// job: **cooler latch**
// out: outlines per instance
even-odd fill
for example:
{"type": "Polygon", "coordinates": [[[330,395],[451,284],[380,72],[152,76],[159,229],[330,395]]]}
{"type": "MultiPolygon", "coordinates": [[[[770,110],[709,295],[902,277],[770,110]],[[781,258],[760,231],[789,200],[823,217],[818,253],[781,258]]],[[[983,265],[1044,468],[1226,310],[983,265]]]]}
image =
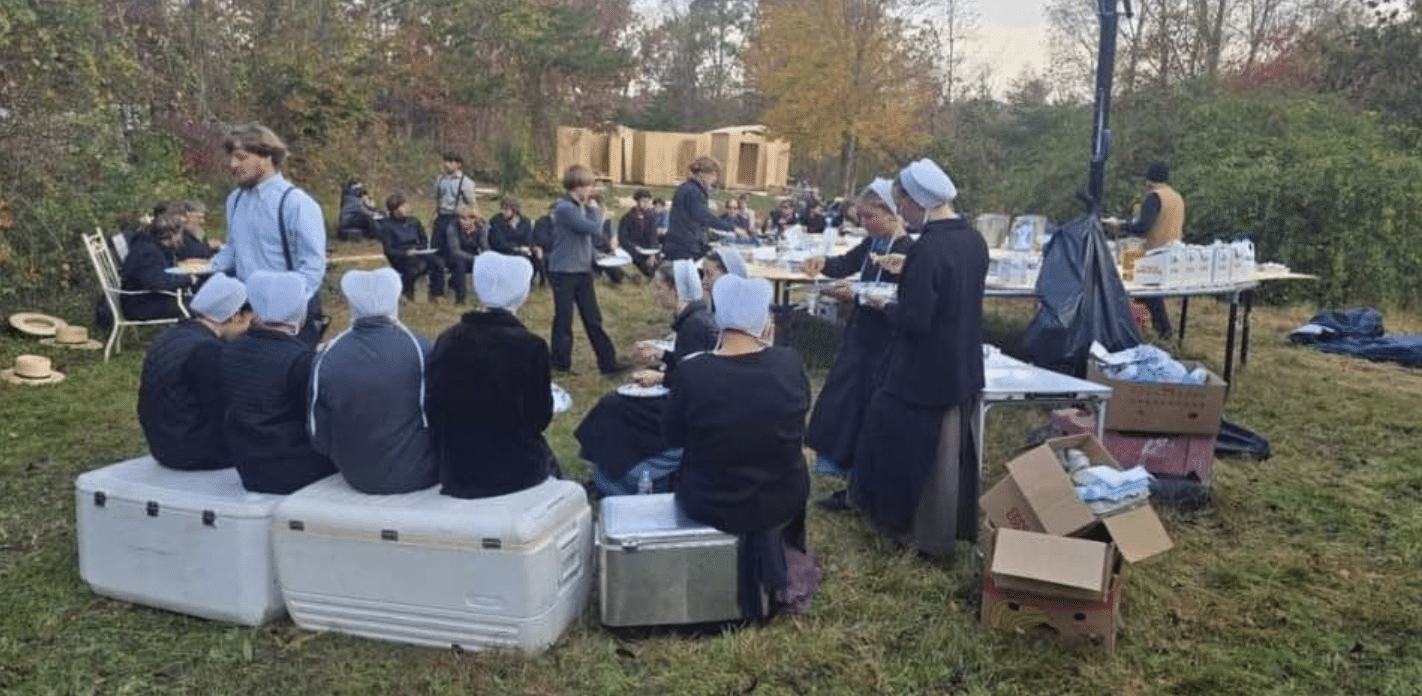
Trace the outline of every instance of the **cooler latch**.
{"type": "Polygon", "coordinates": [[[104,507],[106,503],[106,494],[102,491],[95,491],[93,495],[93,501],[95,506],[104,507]]]}
{"type": "Polygon", "coordinates": [[[399,536],[397,530],[391,529],[383,529],[380,534],[382,541],[398,541],[399,536]]]}
{"type": "Polygon", "coordinates": [[[206,526],[215,526],[215,512],[212,510],[204,510],[202,513],[202,523],[206,526]]]}
{"type": "Polygon", "coordinates": [[[146,505],[146,514],[150,517],[157,517],[159,514],[159,503],[156,501],[148,501],[146,505]]]}

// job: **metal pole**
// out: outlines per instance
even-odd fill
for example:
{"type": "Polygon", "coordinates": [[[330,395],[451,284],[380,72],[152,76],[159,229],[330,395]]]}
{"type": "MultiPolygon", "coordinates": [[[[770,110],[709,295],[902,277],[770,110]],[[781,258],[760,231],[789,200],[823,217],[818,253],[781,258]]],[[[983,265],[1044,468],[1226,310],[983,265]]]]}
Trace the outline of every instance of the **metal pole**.
{"type": "Polygon", "coordinates": [[[1109,121],[1118,31],[1118,2],[1124,5],[1124,13],[1129,18],[1132,14],[1129,0],[1097,0],[1100,29],[1098,60],[1095,82],[1095,104],[1093,116],[1091,154],[1086,204],[1090,215],[1098,216],[1101,210],[1104,194],[1105,165],[1109,155],[1111,136],[1109,121]]]}

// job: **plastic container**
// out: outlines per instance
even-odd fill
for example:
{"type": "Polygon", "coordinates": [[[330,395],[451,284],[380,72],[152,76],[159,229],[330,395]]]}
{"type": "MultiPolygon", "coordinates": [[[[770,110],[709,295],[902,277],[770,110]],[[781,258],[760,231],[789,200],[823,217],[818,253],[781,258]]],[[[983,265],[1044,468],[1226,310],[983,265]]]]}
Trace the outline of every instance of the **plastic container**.
{"type": "Polygon", "coordinates": [[[669,494],[606,497],[602,498],[598,526],[600,620],[607,626],[683,625],[732,620],[740,616],[737,594],[737,537],[688,519],[669,494]]]}
{"type": "Polygon", "coordinates": [[[149,455],[86,472],[76,479],[76,517],[80,575],[96,594],[194,616],[256,626],[284,613],[273,560],[270,529],[273,510],[286,497],[245,491],[234,468],[211,471],[178,471],[162,467],[149,455]]]}
{"type": "Polygon", "coordinates": [[[1007,215],[991,213],[978,215],[975,221],[975,226],[983,237],[988,249],[996,249],[1002,247],[1007,236],[1010,219],[1007,215]]]}
{"type": "Polygon", "coordinates": [[[355,492],[336,474],[291,495],[275,511],[273,537],[282,593],[297,626],[425,646],[476,650],[512,648],[534,653],[551,645],[583,610],[591,583],[591,512],[583,488],[575,482],[551,479],[538,486],[506,496],[467,500],[440,495],[438,486],[409,494],[374,496],[355,492]]]}

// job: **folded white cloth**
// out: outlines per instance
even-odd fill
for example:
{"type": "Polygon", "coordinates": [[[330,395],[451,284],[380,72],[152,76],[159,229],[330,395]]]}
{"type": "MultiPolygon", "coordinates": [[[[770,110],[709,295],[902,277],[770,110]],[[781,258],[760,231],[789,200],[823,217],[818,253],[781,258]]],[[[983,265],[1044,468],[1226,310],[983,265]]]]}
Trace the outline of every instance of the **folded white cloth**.
{"type": "Polygon", "coordinates": [[[1092,466],[1075,471],[1072,475],[1076,488],[1078,498],[1083,501],[1104,500],[1118,501],[1140,494],[1143,490],[1148,496],[1151,474],[1140,465],[1124,471],[1108,466],[1092,466]]]}

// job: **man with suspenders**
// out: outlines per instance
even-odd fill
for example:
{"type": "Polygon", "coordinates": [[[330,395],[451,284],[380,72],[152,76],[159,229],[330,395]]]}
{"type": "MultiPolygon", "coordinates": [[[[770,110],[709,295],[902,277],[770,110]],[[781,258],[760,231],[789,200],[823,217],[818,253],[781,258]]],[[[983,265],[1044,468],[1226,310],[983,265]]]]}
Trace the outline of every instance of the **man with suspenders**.
{"type": "Polygon", "coordinates": [[[294,272],[302,276],[308,305],[305,320],[297,338],[312,348],[318,343],[329,321],[321,310],[320,291],[326,268],[326,229],[320,206],[310,195],[287,180],[279,171],[287,153],[285,143],[271,130],[259,124],[249,124],[232,129],[223,141],[223,147],[229,157],[229,167],[238,186],[226,199],[227,235],[224,246],[211,260],[216,271],[234,275],[245,283],[255,271],[294,272]]]}
{"type": "MultiPolygon", "coordinates": [[[[465,277],[471,269],[466,266],[473,263],[448,247],[448,240],[452,238],[450,225],[458,226],[460,206],[475,206],[475,182],[462,172],[463,157],[456,152],[447,152],[443,155],[442,172],[436,179],[433,190],[436,214],[431,226],[431,237],[444,260],[449,271],[449,281],[454,290],[457,302],[462,304],[466,294],[465,277]]],[[[437,290],[431,283],[431,296],[443,294],[443,286],[437,290]]],[[[487,239],[483,242],[475,253],[487,250],[487,239]]]]}

